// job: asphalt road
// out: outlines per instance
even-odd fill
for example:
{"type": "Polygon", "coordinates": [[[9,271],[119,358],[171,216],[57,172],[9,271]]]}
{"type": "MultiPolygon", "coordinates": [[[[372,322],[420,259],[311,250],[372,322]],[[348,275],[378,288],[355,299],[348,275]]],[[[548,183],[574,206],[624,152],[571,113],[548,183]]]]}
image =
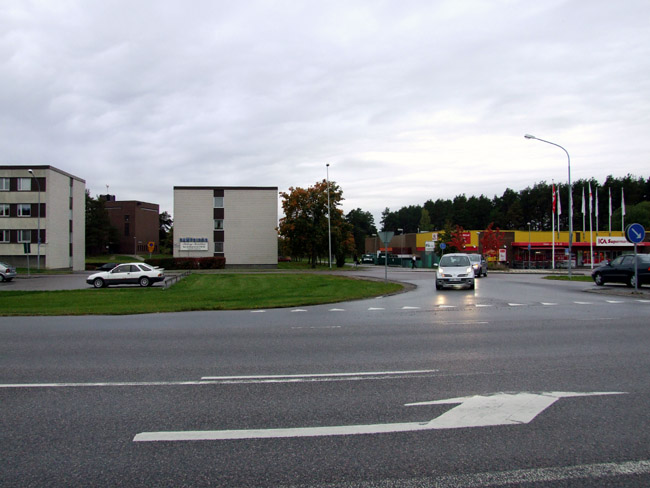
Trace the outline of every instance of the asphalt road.
{"type": "Polygon", "coordinates": [[[3,317],[0,321],[0,433],[2,486],[315,486],[327,487],[522,486],[650,486],[650,434],[647,428],[649,399],[650,296],[595,293],[591,283],[552,282],[533,275],[491,275],[478,281],[476,290],[436,290],[430,272],[390,271],[391,278],[411,281],[418,288],[408,293],[340,304],[249,312],[201,312],[113,317],[3,317]]]}

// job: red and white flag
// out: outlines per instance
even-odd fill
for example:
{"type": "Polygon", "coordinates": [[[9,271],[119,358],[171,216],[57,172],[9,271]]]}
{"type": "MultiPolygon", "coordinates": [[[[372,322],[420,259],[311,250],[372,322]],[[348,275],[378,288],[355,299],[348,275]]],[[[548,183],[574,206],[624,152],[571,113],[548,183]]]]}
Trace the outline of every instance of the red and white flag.
{"type": "Polygon", "coordinates": [[[555,214],[556,210],[556,192],[554,183],[553,182],[552,189],[552,213],[555,214]]]}

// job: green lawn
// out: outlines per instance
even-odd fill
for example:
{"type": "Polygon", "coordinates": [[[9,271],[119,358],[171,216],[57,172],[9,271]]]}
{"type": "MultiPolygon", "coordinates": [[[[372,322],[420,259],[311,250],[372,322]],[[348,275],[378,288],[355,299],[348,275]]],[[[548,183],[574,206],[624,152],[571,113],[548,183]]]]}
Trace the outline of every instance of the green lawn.
{"type": "MultiPolygon", "coordinates": [[[[570,281],[589,282],[593,282],[592,276],[578,275],[573,275],[570,281]]],[[[549,275],[544,277],[544,279],[553,280],[558,280],[569,281],[568,275],[549,275]]]]}
{"type": "Polygon", "coordinates": [[[0,315],[109,315],[188,311],[195,310],[235,310],[301,306],[335,302],[376,296],[395,292],[403,289],[400,284],[354,279],[337,276],[306,274],[192,274],[168,289],[159,287],[147,288],[134,287],[56,291],[0,291],[0,315]]]}

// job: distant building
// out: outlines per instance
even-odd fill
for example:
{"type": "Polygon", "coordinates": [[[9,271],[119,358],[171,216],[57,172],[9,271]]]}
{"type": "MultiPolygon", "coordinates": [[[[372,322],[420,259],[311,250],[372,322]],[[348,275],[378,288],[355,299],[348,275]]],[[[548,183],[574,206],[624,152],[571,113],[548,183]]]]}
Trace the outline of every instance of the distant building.
{"type": "Polygon", "coordinates": [[[179,186],[174,188],[174,240],[173,251],[174,257],[200,257],[223,256],[226,260],[226,266],[261,266],[276,267],[278,258],[277,245],[278,187],[195,187],[179,186]]]}
{"type": "Polygon", "coordinates": [[[27,267],[27,255],[25,251],[29,251],[29,264],[30,268],[85,270],[85,180],[51,166],[36,165],[38,166],[0,166],[0,260],[21,267],[27,267]]]}
{"type": "Polygon", "coordinates": [[[159,205],[140,201],[117,201],[114,195],[99,195],[104,201],[111,225],[117,228],[120,239],[111,251],[126,254],[149,253],[149,243],[153,243],[153,252],[157,253],[159,249],[159,205]]]}

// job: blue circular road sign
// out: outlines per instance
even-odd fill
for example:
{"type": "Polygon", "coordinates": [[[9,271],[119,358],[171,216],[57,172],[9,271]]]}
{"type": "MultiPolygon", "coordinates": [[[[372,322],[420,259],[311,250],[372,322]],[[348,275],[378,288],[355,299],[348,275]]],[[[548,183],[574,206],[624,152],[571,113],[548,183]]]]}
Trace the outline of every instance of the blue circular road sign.
{"type": "Polygon", "coordinates": [[[446,248],[446,244],[445,243],[441,243],[439,247],[440,247],[440,249],[444,250],[446,248]]]}
{"type": "Polygon", "coordinates": [[[644,226],[638,223],[634,223],[627,226],[625,231],[625,235],[627,240],[632,243],[637,244],[643,241],[645,237],[645,231],[644,226]]]}

